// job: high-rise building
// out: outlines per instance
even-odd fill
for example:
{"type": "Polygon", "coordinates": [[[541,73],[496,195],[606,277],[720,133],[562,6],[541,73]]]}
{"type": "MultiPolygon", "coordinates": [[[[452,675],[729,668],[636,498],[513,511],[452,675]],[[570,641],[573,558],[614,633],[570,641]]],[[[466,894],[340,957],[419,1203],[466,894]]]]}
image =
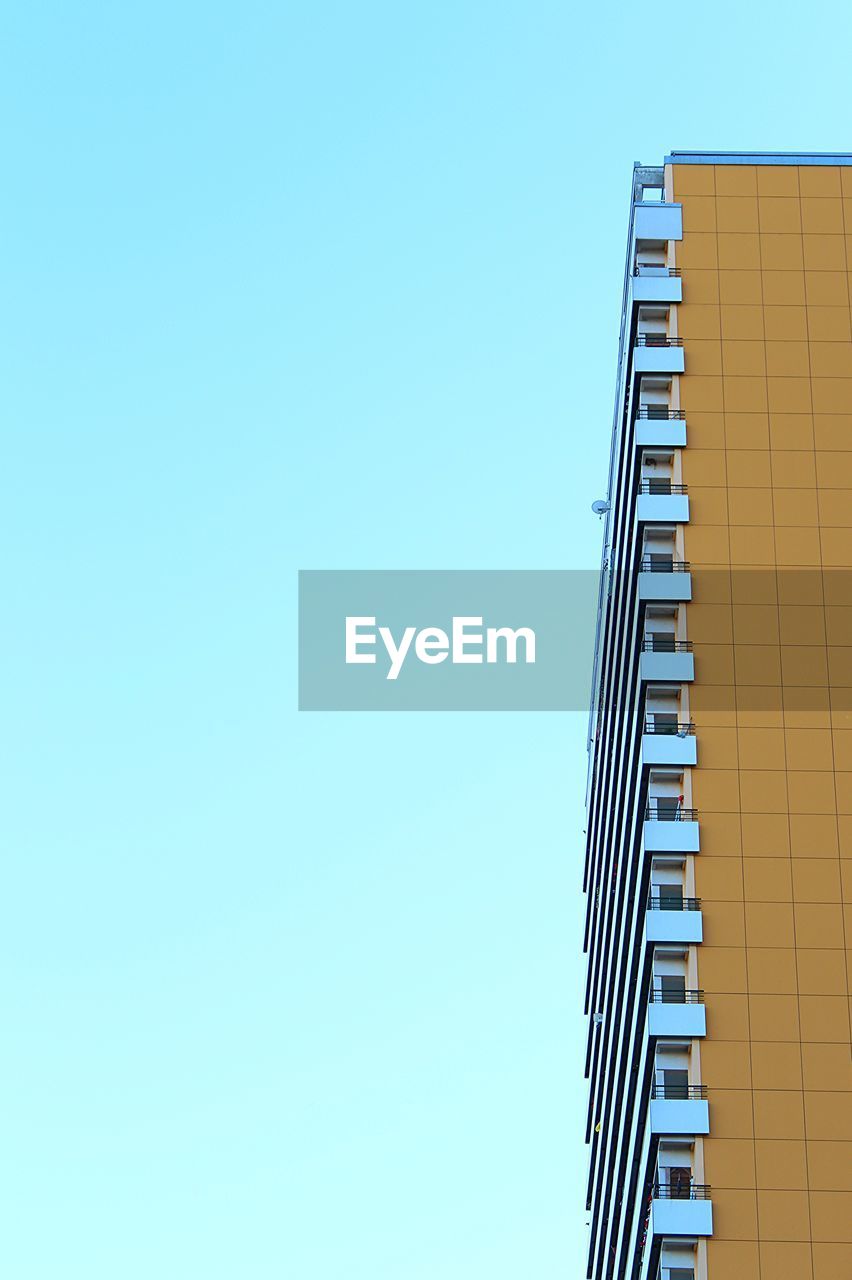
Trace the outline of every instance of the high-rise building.
{"type": "Polygon", "coordinates": [[[852,950],[852,155],[675,153],[659,167],[634,168],[590,735],[587,847],[589,1246],[587,1276],[596,1280],[850,1280],[852,1272],[852,1066],[850,1059],[850,969],[852,950]]]}

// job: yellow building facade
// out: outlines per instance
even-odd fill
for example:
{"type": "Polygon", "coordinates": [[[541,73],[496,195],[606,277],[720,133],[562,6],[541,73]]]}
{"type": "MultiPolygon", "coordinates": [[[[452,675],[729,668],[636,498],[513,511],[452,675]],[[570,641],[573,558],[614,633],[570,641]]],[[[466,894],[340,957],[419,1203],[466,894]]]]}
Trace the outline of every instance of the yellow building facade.
{"type": "Polygon", "coordinates": [[[852,962],[852,243],[852,167],[832,164],[675,164],[667,166],[666,186],[682,208],[683,240],[674,247],[684,295],[675,317],[686,360],[679,390],[689,434],[681,465],[691,507],[683,542],[692,567],[693,597],[685,612],[696,663],[689,710],[698,726],[698,764],[692,774],[692,800],[700,815],[702,849],[693,869],[705,931],[696,959],[708,1017],[700,1068],[710,1091],[711,1132],[703,1140],[704,1177],[712,1189],[715,1228],[707,1244],[707,1275],[750,1280],[836,1280],[852,1276],[852,1058],[850,1054],[850,966],[852,962]]]}

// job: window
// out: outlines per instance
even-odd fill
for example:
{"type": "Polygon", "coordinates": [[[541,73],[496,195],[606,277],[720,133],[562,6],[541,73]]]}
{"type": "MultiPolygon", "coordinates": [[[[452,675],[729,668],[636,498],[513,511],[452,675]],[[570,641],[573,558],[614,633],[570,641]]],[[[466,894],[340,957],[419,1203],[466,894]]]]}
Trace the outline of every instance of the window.
{"type": "MultiPolygon", "coordinates": [[[[666,554],[658,552],[650,552],[647,558],[649,563],[648,565],[650,572],[664,572],[669,573],[673,572],[674,558],[672,554],[666,554]]],[[[651,485],[658,482],[650,481],[651,485]]]]}
{"type": "Polygon", "coordinates": [[[681,885],[669,884],[659,884],[658,889],[661,910],[668,910],[683,911],[683,893],[681,885]]]}
{"type": "Polygon", "coordinates": [[[662,1003],[685,1003],[685,995],[686,989],[685,976],[679,975],[660,975],[656,980],[662,1003]]]}
{"type": "Polygon", "coordinates": [[[676,638],[674,632],[647,632],[646,636],[650,649],[655,652],[675,652],[676,638]]]}
{"type": "Polygon", "coordinates": [[[689,1199],[692,1179],[691,1169],[687,1167],[673,1166],[668,1168],[668,1183],[671,1199],[689,1199]]]}
{"type": "Polygon", "coordinates": [[[684,1069],[667,1069],[662,1070],[659,1074],[663,1088],[663,1096],[667,1099],[687,1099],[689,1095],[688,1086],[688,1071],[684,1069]]]}

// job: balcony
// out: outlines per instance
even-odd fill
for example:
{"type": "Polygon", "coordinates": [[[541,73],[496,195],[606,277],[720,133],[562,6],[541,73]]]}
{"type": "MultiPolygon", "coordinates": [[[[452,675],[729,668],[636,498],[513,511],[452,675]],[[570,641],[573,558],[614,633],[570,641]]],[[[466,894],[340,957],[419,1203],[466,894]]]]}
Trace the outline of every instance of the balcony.
{"type": "Polygon", "coordinates": [[[671,991],[655,986],[650,993],[648,1011],[648,1035],[653,1038],[700,1038],[706,1036],[706,1013],[703,1002],[703,991],[686,989],[671,991]]]}
{"type": "Polygon", "coordinates": [[[700,899],[684,897],[678,900],[662,897],[653,891],[649,898],[645,921],[645,944],[697,944],[703,941],[703,919],[700,908],[700,899]]]}
{"type": "Polygon", "coordinates": [[[637,505],[637,519],[642,523],[678,524],[689,522],[689,503],[687,486],[673,483],[666,478],[654,479],[645,478],[639,483],[637,505]]]}
{"type": "Polygon", "coordinates": [[[660,800],[651,797],[646,808],[643,830],[643,845],[646,852],[693,854],[699,853],[699,838],[698,811],[692,808],[674,807],[670,804],[661,804],[660,800]]]}
{"type": "Polygon", "coordinates": [[[680,683],[694,681],[694,661],[691,641],[678,641],[664,632],[643,636],[640,657],[640,679],[646,681],[680,683]]]}
{"type": "Polygon", "coordinates": [[[681,240],[683,236],[682,223],[682,205],[675,203],[656,203],[648,201],[634,204],[633,234],[636,241],[647,241],[658,243],[670,240],[681,240]]]}
{"type": "MultiPolygon", "coordinates": [[[[641,557],[638,581],[639,600],[646,602],[684,602],[692,599],[692,582],[689,561],[682,561],[669,556],[651,554],[641,557]]],[[[669,491],[663,490],[663,497],[669,491]]],[[[658,482],[650,481],[650,485],[658,482]]]]}
{"type": "Polygon", "coordinates": [[[682,410],[670,410],[666,405],[644,404],[639,406],[634,428],[634,442],[639,447],[664,447],[677,448],[686,446],[686,428],[685,415],[682,410]]]}
{"type": "Polygon", "coordinates": [[[697,762],[697,751],[695,737],[695,727],[693,722],[663,721],[658,717],[646,720],[642,737],[642,765],[677,766],[694,766],[697,762]]]}
{"type": "Polygon", "coordinates": [[[632,280],[632,296],[634,302],[649,303],[680,303],[682,299],[682,285],[680,269],[647,264],[637,264],[634,268],[634,274],[632,280]]]}
{"type": "Polygon", "coordinates": [[[633,356],[633,374],[683,374],[684,368],[683,339],[656,332],[641,332],[636,334],[633,356]]]}
{"type": "Polygon", "coordinates": [[[663,1079],[665,1073],[657,1072],[652,1083],[650,1110],[650,1124],[652,1134],[668,1136],[695,1136],[709,1133],[709,1110],[706,1098],[706,1087],[700,1084],[666,1085],[663,1079]]]}
{"type": "Polygon", "coordinates": [[[659,1237],[700,1237],[713,1235],[712,1206],[709,1186],[690,1182],[687,1186],[656,1183],[653,1188],[649,1228],[649,1234],[659,1237]]]}

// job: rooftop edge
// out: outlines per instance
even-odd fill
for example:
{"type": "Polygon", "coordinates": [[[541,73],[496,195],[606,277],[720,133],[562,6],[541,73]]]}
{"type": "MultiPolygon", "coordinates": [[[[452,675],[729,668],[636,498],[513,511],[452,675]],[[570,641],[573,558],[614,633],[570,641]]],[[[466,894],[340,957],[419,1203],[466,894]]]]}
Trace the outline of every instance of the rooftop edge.
{"type": "Polygon", "coordinates": [[[809,165],[852,166],[852,153],[784,152],[718,152],[674,151],[665,157],[665,164],[773,165],[809,165]]]}

